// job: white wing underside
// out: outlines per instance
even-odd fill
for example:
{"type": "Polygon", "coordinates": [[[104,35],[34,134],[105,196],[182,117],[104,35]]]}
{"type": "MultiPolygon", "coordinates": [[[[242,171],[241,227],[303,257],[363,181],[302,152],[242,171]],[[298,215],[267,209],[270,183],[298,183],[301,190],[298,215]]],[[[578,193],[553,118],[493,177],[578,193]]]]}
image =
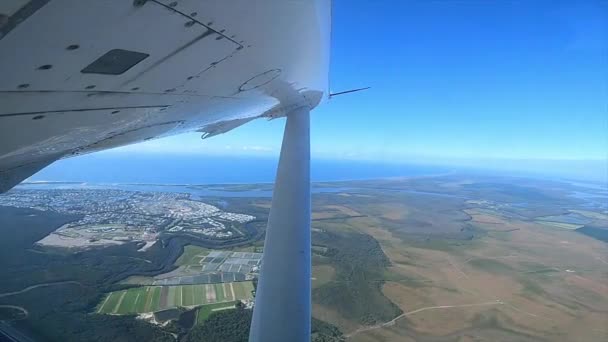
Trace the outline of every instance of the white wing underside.
{"type": "Polygon", "coordinates": [[[238,0],[127,1],[33,0],[29,1],[11,1],[0,5],[0,191],[4,192],[55,160],[184,132],[198,130],[208,137],[226,132],[259,117],[281,117],[299,107],[314,107],[328,96],[330,1],[238,0]]]}

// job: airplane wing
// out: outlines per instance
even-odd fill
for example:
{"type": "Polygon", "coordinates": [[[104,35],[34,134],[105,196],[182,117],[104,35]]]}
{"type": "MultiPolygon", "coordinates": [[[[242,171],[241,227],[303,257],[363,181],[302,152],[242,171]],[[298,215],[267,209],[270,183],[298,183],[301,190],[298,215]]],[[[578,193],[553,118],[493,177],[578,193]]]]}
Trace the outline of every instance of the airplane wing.
{"type": "Polygon", "coordinates": [[[287,121],[266,237],[263,265],[258,285],[250,341],[310,341],[310,256],[310,180],[309,111],[328,98],[328,79],[331,13],[331,0],[5,0],[0,3],[0,194],[56,160],[189,131],[202,131],[205,138],[226,132],[259,117],[275,118],[286,116],[287,121]]]}
{"type": "Polygon", "coordinates": [[[8,0],[0,2],[0,192],[4,192],[55,160],[188,131],[201,131],[217,135],[217,128],[235,127],[267,112],[283,117],[287,110],[301,106],[312,108],[328,96],[330,1],[234,0],[148,0],[127,1],[123,0],[8,0]]]}

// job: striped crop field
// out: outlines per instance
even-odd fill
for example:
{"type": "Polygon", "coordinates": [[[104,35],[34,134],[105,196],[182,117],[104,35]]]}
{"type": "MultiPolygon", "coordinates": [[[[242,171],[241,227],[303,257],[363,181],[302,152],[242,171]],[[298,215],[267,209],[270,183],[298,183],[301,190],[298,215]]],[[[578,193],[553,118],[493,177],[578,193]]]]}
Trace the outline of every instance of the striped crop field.
{"type": "Polygon", "coordinates": [[[249,281],[243,282],[222,283],[214,284],[187,285],[167,286],[144,286],[108,293],[100,303],[97,308],[97,312],[103,314],[114,314],[123,315],[153,312],[178,307],[194,307],[209,304],[231,302],[238,300],[245,300],[252,299],[253,284],[249,281]]]}

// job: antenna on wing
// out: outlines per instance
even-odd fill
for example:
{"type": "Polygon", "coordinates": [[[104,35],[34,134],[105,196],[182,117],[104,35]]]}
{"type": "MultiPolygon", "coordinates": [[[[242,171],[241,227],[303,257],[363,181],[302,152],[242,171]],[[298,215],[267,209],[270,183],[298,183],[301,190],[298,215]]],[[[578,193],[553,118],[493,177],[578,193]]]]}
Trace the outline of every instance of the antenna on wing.
{"type": "Polygon", "coordinates": [[[348,90],[335,93],[330,93],[329,96],[330,99],[335,96],[341,95],[349,93],[357,92],[369,89],[372,87],[363,87],[365,88],[360,88],[356,89],[348,90]]]}

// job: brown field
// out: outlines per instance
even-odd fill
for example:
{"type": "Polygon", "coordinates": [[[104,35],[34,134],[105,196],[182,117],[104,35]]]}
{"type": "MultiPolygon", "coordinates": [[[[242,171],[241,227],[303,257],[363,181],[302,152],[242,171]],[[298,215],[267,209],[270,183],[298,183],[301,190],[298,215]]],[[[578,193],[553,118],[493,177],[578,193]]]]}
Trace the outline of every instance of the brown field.
{"type": "Polygon", "coordinates": [[[313,209],[312,216],[313,220],[325,219],[334,218],[343,218],[353,216],[360,216],[360,213],[346,206],[340,205],[324,205],[322,206],[317,206],[313,209]]]}
{"type": "Polygon", "coordinates": [[[586,336],[585,341],[608,341],[608,274],[602,261],[608,254],[608,249],[605,244],[580,234],[562,229],[552,229],[541,224],[505,219],[497,213],[493,215],[468,210],[476,227],[487,230],[488,234],[468,246],[457,250],[413,247],[398,239],[379,224],[373,225],[362,224],[357,227],[376,238],[394,265],[389,269],[394,275],[403,276],[404,280],[385,282],[383,293],[406,313],[393,323],[359,332],[344,324],[340,324],[352,341],[415,340],[472,340],[487,339],[510,340],[515,337],[523,341],[549,339],[553,341],[567,341],[580,340],[580,336],[586,336]]]}
{"type": "MultiPolygon", "coordinates": [[[[600,242],[579,234],[558,229],[552,230],[538,224],[501,220],[500,216],[472,215],[478,226],[488,225],[491,230],[507,230],[516,229],[499,238],[486,236],[472,248],[457,253],[416,248],[405,249],[383,244],[387,236],[378,232],[378,228],[372,229],[369,233],[379,238],[384,250],[396,266],[391,269],[395,273],[428,281],[431,285],[417,288],[391,281],[384,286],[384,293],[406,313],[424,307],[469,305],[488,303],[488,305],[434,309],[411,314],[402,319],[409,324],[402,326],[410,334],[414,331],[419,339],[425,336],[450,336],[470,334],[475,321],[484,315],[492,317],[490,326],[481,330],[509,331],[525,340],[548,338],[554,341],[572,341],[584,334],[590,342],[608,340],[608,279],[605,266],[597,259],[608,255],[608,249],[600,242]],[[405,261],[414,265],[402,265],[399,261],[405,261]],[[489,303],[497,301],[495,305],[489,303]]],[[[356,340],[377,340],[376,332],[362,332],[356,340]]],[[[394,325],[390,330],[399,330],[399,325],[394,325]]],[[[374,330],[389,330],[387,327],[374,330]]],[[[380,335],[390,336],[389,332],[380,335]]]]}
{"type": "Polygon", "coordinates": [[[165,286],[163,286],[162,288],[161,286],[160,302],[160,306],[163,307],[167,307],[168,303],[168,292],[169,288],[165,286]]]}
{"type": "Polygon", "coordinates": [[[482,211],[475,209],[470,209],[468,210],[464,210],[467,214],[471,216],[471,220],[476,223],[483,224],[493,224],[501,226],[497,228],[508,229],[507,221],[498,215],[493,215],[486,212],[488,211],[482,211]]]}

